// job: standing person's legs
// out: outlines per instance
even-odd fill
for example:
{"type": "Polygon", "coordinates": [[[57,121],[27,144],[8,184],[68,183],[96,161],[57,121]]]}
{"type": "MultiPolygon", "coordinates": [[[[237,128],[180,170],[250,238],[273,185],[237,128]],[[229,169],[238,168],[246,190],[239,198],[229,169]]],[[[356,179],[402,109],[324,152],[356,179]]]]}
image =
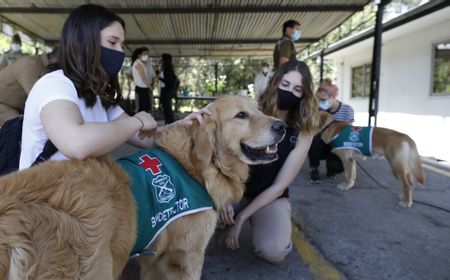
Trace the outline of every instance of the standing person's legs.
{"type": "Polygon", "coordinates": [[[149,106],[150,110],[149,113],[153,115],[154,115],[154,103],[153,88],[149,88],[149,106]]]}
{"type": "Polygon", "coordinates": [[[172,100],[168,92],[165,92],[164,89],[161,93],[160,99],[162,104],[165,122],[167,124],[173,123],[175,121],[174,117],[174,113],[172,107],[172,100]]]}
{"type": "Polygon", "coordinates": [[[289,200],[286,198],[279,198],[258,211],[252,216],[250,220],[252,227],[253,243],[256,254],[263,259],[273,264],[277,264],[283,261],[287,255],[292,249],[292,245],[291,234],[292,230],[291,217],[291,206],[289,200]]]}
{"type": "Polygon", "coordinates": [[[138,112],[142,111],[149,112],[150,110],[150,95],[149,88],[144,88],[138,87],[136,86],[135,90],[137,94],[138,98],[138,112]]]}

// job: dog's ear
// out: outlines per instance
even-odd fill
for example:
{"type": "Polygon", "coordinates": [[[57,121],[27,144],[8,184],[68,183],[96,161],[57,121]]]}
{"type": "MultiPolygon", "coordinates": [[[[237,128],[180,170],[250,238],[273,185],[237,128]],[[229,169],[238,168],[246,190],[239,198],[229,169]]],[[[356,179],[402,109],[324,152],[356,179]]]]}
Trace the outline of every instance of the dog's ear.
{"type": "MultiPolygon", "coordinates": [[[[213,158],[217,142],[217,124],[212,117],[205,117],[202,124],[197,125],[193,133],[193,143],[192,154],[193,160],[197,161],[204,167],[208,166],[211,162],[213,158]]],[[[198,164],[195,161],[194,164],[198,164]]]]}

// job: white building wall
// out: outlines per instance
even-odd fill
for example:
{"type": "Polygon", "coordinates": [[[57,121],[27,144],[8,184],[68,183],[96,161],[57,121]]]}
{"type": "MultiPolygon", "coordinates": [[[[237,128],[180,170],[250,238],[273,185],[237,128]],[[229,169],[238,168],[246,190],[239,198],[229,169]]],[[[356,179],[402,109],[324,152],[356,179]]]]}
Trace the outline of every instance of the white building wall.
{"type": "MultiPolygon", "coordinates": [[[[394,29],[383,34],[383,42],[380,75],[379,108],[377,126],[391,128],[405,133],[414,139],[422,156],[428,156],[450,161],[450,96],[432,96],[432,82],[433,52],[434,44],[450,40],[450,8],[447,8],[394,29]]],[[[351,68],[367,63],[371,63],[373,40],[367,40],[358,44],[328,55],[327,58],[333,60],[337,68],[337,83],[340,88],[340,99],[354,108],[356,125],[368,125],[368,98],[351,98],[351,68]]]]}

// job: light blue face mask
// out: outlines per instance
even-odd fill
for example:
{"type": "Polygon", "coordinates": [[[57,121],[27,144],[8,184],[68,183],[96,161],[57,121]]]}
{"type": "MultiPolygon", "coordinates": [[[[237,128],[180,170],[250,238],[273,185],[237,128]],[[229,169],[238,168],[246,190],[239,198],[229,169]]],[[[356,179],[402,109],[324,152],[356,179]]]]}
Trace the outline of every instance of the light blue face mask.
{"type": "Polygon", "coordinates": [[[331,107],[331,102],[327,99],[325,100],[320,100],[319,105],[319,106],[321,109],[326,111],[327,110],[331,107]]]}
{"type": "Polygon", "coordinates": [[[296,41],[300,39],[301,37],[301,31],[296,29],[295,29],[293,34],[291,38],[293,40],[291,41],[296,41]]]}

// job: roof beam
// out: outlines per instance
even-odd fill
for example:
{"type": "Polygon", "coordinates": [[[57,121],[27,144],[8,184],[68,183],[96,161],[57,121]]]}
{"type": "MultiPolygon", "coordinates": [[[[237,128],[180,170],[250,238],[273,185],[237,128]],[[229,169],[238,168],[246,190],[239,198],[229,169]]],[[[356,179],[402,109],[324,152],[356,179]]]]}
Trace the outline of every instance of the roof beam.
{"type": "MultiPolygon", "coordinates": [[[[109,7],[108,9],[114,13],[123,14],[190,14],[213,13],[218,13],[222,14],[227,13],[263,13],[286,12],[355,12],[363,10],[363,5],[349,4],[334,4],[324,5],[313,4],[309,5],[291,5],[283,6],[267,5],[261,6],[257,5],[237,6],[218,6],[212,5],[204,7],[124,7],[109,7]]],[[[7,14],[7,13],[24,14],[69,14],[75,7],[71,8],[65,7],[50,7],[46,8],[42,7],[0,7],[0,13],[7,14]]]]}
{"type": "MultiPolygon", "coordinates": [[[[272,39],[267,39],[185,39],[173,40],[151,39],[129,39],[125,40],[125,44],[129,44],[144,45],[148,44],[151,45],[218,45],[241,44],[274,44],[279,39],[272,39]]],[[[316,42],[321,38],[302,38],[299,40],[295,43],[312,43],[316,42]]],[[[59,41],[57,40],[50,39],[45,41],[48,43],[56,43],[59,41]]]]}

